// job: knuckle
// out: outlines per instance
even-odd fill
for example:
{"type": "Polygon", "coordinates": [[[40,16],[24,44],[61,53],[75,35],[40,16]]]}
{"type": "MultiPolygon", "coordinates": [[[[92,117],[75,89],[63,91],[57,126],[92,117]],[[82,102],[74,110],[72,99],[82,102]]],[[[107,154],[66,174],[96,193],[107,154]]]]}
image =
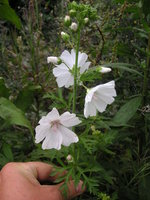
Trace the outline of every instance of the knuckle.
{"type": "Polygon", "coordinates": [[[6,164],[3,168],[3,170],[8,170],[12,168],[14,168],[15,164],[16,166],[15,162],[10,162],[6,164]]]}

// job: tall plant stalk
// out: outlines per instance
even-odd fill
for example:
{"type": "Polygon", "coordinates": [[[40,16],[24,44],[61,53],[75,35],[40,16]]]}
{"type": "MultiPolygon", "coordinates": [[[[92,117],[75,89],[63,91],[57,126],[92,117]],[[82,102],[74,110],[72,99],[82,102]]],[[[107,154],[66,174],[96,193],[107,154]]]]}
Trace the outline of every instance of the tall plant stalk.
{"type": "Polygon", "coordinates": [[[72,108],[74,114],[76,111],[76,103],[77,89],[77,77],[78,63],[78,56],[79,52],[80,38],[80,31],[81,33],[80,29],[81,31],[80,27],[79,27],[77,35],[76,51],[76,55],[74,69],[74,81],[73,96],[73,110],[72,108]]]}
{"type": "Polygon", "coordinates": [[[148,82],[150,69],[150,31],[149,34],[148,42],[147,51],[147,60],[146,67],[144,69],[144,79],[143,86],[142,99],[143,97],[142,102],[143,107],[146,103],[147,99],[148,86],[148,82]]]}

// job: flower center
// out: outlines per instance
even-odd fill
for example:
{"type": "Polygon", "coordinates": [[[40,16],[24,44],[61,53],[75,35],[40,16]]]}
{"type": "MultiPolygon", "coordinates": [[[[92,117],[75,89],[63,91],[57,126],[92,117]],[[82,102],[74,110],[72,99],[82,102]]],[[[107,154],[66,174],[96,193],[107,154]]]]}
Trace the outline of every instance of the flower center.
{"type": "Polygon", "coordinates": [[[51,128],[54,130],[52,131],[56,131],[57,130],[59,125],[60,125],[60,121],[59,120],[55,120],[50,122],[51,126],[51,128]]]}

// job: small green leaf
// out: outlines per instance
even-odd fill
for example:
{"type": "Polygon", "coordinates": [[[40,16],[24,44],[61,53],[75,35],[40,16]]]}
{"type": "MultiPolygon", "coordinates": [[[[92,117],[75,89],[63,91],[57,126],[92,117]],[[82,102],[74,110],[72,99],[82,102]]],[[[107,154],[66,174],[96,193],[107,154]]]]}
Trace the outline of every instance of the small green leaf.
{"type": "Polygon", "coordinates": [[[122,106],[118,112],[116,114],[112,121],[117,124],[126,124],[134,115],[139,107],[141,103],[142,98],[140,97],[136,97],[136,98],[129,100],[126,104],[122,106]]]}

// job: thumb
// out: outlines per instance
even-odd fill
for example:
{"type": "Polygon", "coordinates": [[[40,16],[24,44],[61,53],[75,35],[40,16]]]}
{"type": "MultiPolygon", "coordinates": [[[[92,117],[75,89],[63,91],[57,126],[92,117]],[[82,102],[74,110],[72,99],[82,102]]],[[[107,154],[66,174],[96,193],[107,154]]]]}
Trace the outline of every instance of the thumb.
{"type": "MultiPolygon", "coordinates": [[[[85,187],[83,187],[83,181],[82,183],[81,179],[76,187],[73,180],[70,180],[67,184],[67,198],[68,200],[73,198],[81,194],[85,191],[85,187]]],[[[65,192],[62,188],[65,188],[61,186],[65,183],[61,183],[60,185],[59,183],[59,189],[63,195],[65,192]]]]}

